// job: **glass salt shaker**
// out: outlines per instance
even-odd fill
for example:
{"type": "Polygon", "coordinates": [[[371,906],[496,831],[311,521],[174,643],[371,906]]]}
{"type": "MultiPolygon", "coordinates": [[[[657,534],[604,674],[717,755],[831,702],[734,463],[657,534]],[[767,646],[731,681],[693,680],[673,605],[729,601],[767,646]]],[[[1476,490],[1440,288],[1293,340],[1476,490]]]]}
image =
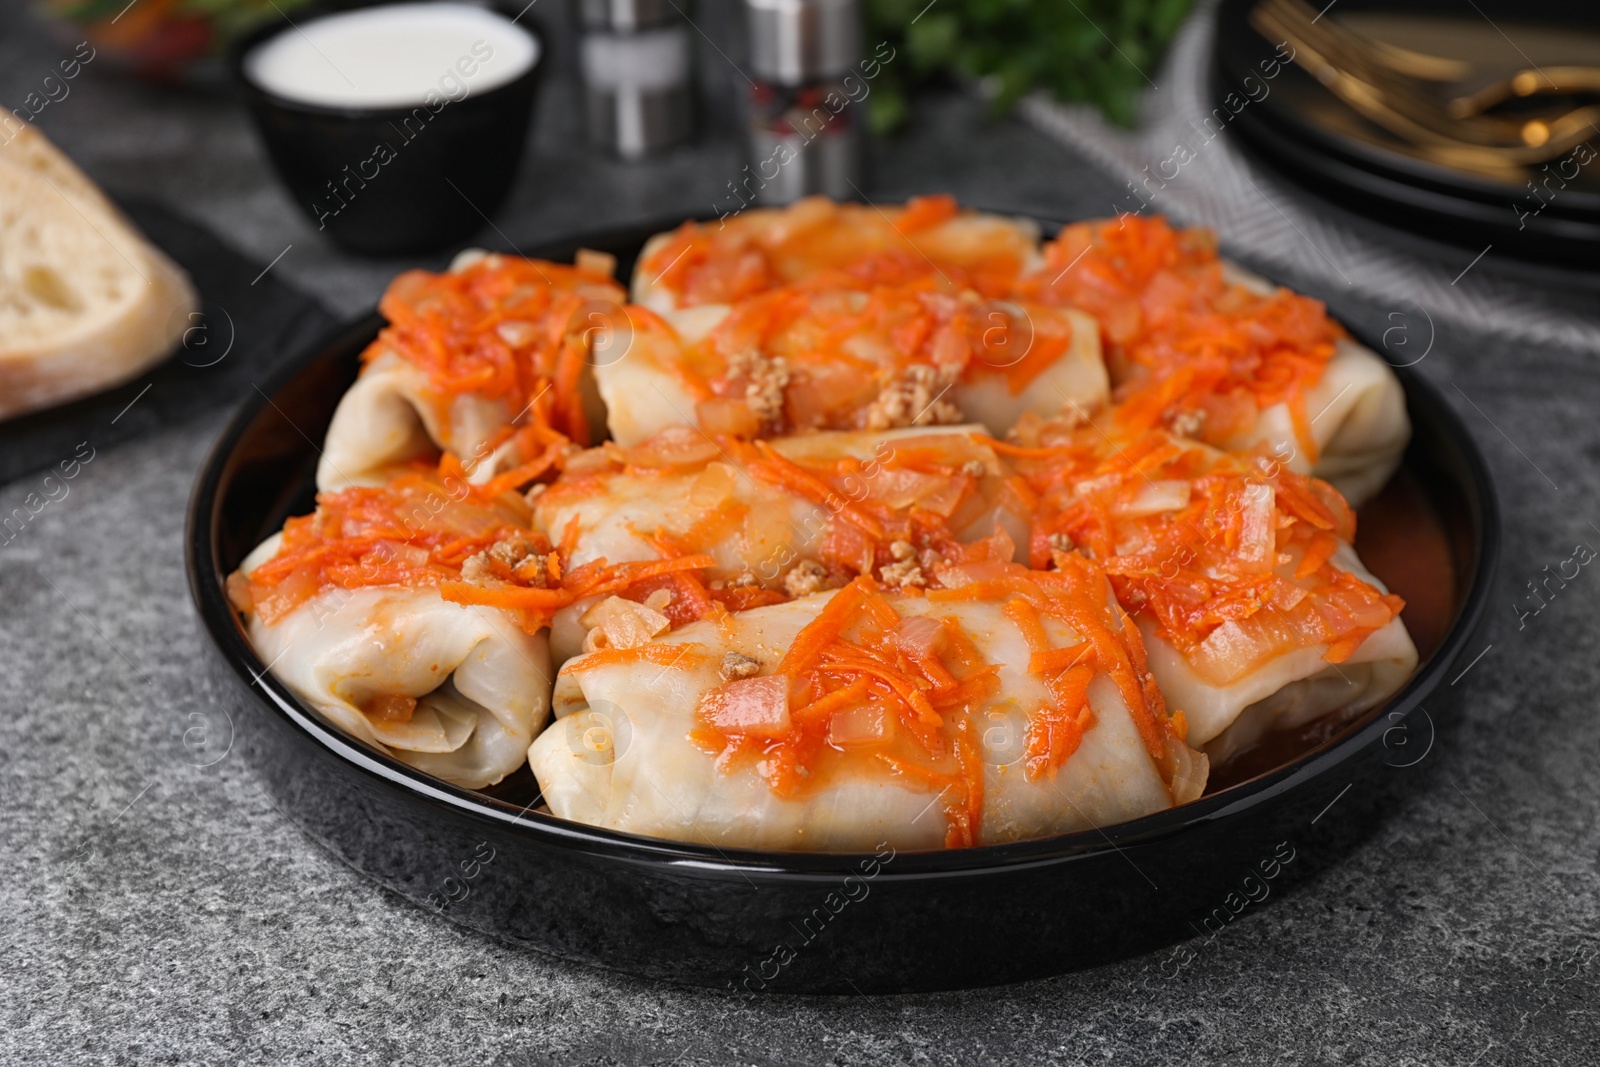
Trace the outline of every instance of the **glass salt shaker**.
{"type": "Polygon", "coordinates": [[[862,18],[859,0],[743,0],[747,18],[749,74],[754,86],[749,90],[747,135],[748,165],[740,183],[744,193],[760,204],[779,205],[816,193],[840,200],[855,197],[860,180],[860,137],[865,115],[845,82],[862,60],[862,18]]]}
{"type": "Polygon", "coordinates": [[[671,0],[577,0],[581,26],[580,65],[584,86],[586,119],[591,142],[626,159],[636,159],[668,148],[686,139],[692,130],[692,49],[688,26],[671,0]]]}

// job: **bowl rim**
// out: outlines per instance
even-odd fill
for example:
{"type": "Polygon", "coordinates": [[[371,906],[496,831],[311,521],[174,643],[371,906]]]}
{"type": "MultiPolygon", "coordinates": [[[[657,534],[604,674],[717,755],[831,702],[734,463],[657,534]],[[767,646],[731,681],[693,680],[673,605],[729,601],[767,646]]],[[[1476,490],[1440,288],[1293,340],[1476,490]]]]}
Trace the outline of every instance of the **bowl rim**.
{"type": "MultiPolygon", "coordinates": [[[[226,65],[232,81],[248,102],[257,106],[267,106],[308,117],[376,121],[389,120],[412,115],[416,109],[426,107],[422,101],[407,105],[384,105],[378,106],[318,104],[282,96],[257,83],[245,70],[246,59],[256,46],[289,30],[298,31],[303,24],[334,16],[357,13],[372,7],[349,7],[327,2],[316,2],[299,11],[305,17],[286,26],[275,21],[261,25],[231,44],[227,50],[226,65]]],[[[471,3],[460,0],[400,0],[403,4],[438,3],[490,11],[510,18],[513,26],[528,35],[534,46],[533,60],[525,71],[510,80],[449,103],[457,106],[502,95],[510,96],[531,91],[540,79],[547,61],[548,42],[536,24],[519,22],[521,12],[512,17],[517,9],[506,0],[487,0],[481,3],[471,3]]]]}
{"type": "MultiPolygon", "coordinates": [[[[292,728],[305,733],[357,772],[417,798],[524,836],[534,843],[628,864],[667,864],[708,877],[825,881],[875,855],[870,852],[794,852],[720,847],[624,833],[568,821],[446,783],[364,746],[320,721],[265,670],[227,596],[219,560],[219,490],[240,440],[276,394],[308,368],[338,350],[356,354],[386,321],[375,311],[339,325],[289,359],[240,404],[204,460],[191,493],[185,524],[185,562],[193,601],[211,639],[248,689],[259,689],[261,701],[292,728]]],[[[1501,512],[1489,467],[1473,435],[1439,390],[1409,366],[1391,366],[1401,382],[1410,410],[1421,406],[1453,442],[1473,494],[1472,559],[1462,562],[1467,588],[1441,644],[1398,693],[1339,734],[1288,763],[1191,802],[1127,821],[1050,837],[961,849],[895,852],[895,861],[877,876],[898,882],[1014,872],[1092,858],[1172,837],[1198,824],[1224,821],[1277,798],[1357,758],[1421,708],[1471,640],[1486,611],[1500,554],[1501,512]]],[[[595,244],[657,224],[625,224],[540,243],[528,253],[540,259],[588,242],[595,244]]],[[[682,223],[676,216],[661,227],[668,230],[682,223]]]]}

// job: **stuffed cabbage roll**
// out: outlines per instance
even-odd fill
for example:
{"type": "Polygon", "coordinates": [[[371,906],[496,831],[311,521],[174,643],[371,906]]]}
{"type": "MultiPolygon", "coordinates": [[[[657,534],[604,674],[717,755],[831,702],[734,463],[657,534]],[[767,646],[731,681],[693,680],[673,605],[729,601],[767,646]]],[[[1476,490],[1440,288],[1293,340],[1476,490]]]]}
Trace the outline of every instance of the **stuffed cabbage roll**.
{"type": "Polygon", "coordinates": [[[491,495],[467,482],[458,464],[438,471],[407,470],[380,488],[355,487],[320,495],[315,514],[294,519],[250,554],[229,581],[230,596],[245,618],[252,645],[270,671],[319,716],[353,737],[426,772],[463,787],[478,788],[495,783],[524,763],[529,742],[548,717],[551,671],[543,614],[517,607],[505,589],[521,590],[532,604],[562,595],[543,588],[546,557],[527,534],[528,508],[514,493],[491,495]],[[474,602],[496,585],[509,608],[474,602]]]}
{"type": "Polygon", "coordinates": [[[1049,573],[993,562],[944,568],[946,585],[918,597],[883,592],[865,576],[840,590],[689,625],[646,644],[591,653],[565,665],[557,681],[554,724],[531,745],[529,759],[551,811],[559,817],[619,831],[730,847],[823,850],[870,849],[885,841],[902,850],[991,844],[1087,829],[1146,815],[1199,796],[1206,780],[1207,758],[1185,745],[1183,716],[1169,716],[1146,668],[1138,631],[1112,599],[1103,573],[1075,555],[1049,573]]]}
{"type": "MultiPolygon", "coordinates": [[[[707,614],[713,600],[734,611],[843,585],[859,574],[873,575],[891,587],[926,586],[933,564],[950,560],[1012,559],[1028,530],[1026,517],[997,457],[969,426],[944,430],[905,430],[882,433],[823,433],[763,442],[714,441],[695,431],[671,431],[631,450],[608,445],[570,461],[565,475],[536,498],[535,525],[554,543],[565,547],[568,567],[702,555],[711,561],[698,575],[681,571],[637,588],[635,596],[667,590],[663,614],[676,626],[707,614]]],[[[554,614],[551,645],[557,664],[577,653],[608,611],[590,614],[596,599],[590,596],[554,614]]]]}
{"type": "Polygon", "coordinates": [[[1128,215],[1112,221],[1071,225],[1045,247],[1045,265],[1019,282],[1019,291],[1038,301],[1086,310],[1100,321],[1122,429],[1129,434],[1160,426],[1230,451],[1251,451],[1262,445],[1293,471],[1323,477],[1357,506],[1381,488],[1398,465],[1410,433],[1403,392],[1394,372],[1374,353],[1352,340],[1317,301],[1277,287],[1221,259],[1209,230],[1175,230],[1162,219],[1128,215]]]}
{"type": "Polygon", "coordinates": [[[1004,297],[1019,274],[1039,262],[1038,226],[1030,220],[960,210],[950,196],[916,197],[899,208],[834,202],[821,197],[806,198],[786,208],[750,210],[714,223],[686,222],[676,230],[651,237],[642,250],[632,284],[633,301],[665,316],[677,326],[680,309],[729,306],[753,295],[829,272],[843,272],[866,283],[892,283],[935,274],[956,288],[970,288],[990,298],[1004,297]]]}
{"type": "Polygon", "coordinates": [[[1417,665],[1417,652],[1399,615],[1404,603],[1363,567],[1352,548],[1356,517],[1335,489],[1264,456],[1235,457],[1160,430],[1113,440],[1102,427],[1086,426],[1058,432],[1040,431],[1030,447],[1002,445],[1037,496],[1029,555],[1035,567],[1072,548],[1100,562],[1146,639],[1151,670],[1171,706],[1186,713],[1191,742],[1220,759],[1272,729],[1297,726],[1329,713],[1353,718],[1396,693],[1417,665]]]}
{"type": "Polygon", "coordinates": [[[379,306],[389,324],[363,354],[362,374],[342,399],[330,425],[316,478],[322,490],[383,483],[394,466],[449,450],[462,457],[470,480],[481,483],[497,477],[509,484],[524,484],[551,467],[569,439],[586,445],[605,418],[590,368],[596,360],[618,359],[628,343],[622,290],[610,277],[615,260],[599,253],[580,253],[577,266],[477,252],[463,254],[445,275],[411,270],[394,279],[379,306]]]}
{"type": "Polygon", "coordinates": [[[1026,411],[1048,416],[1070,405],[1089,412],[1105,404],[1110,391],[1094,321],[1080,312],[1034,303],[984,298],[973,289],[955,289],[936,275],[897,285],[853,286],[851,280],[827,275],[746,297],[728,309],[694,308],[698,321],[692,330],[679,318],[680,345],[637,345],[625,359],[597,365],[596,375],[609,412],[611,435],[626,446],[671,426],[697,425],[709,432],[764,437],[817,430],[880,429],[974,421],[1002,434],[1026,411]]]}

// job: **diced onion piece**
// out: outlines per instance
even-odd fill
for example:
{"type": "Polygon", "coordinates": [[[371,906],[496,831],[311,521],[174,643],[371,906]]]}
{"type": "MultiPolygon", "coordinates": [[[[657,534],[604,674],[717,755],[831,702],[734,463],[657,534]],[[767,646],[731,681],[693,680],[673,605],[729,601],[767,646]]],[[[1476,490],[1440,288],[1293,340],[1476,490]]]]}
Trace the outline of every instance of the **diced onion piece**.
{"type": "Polygon", "coordinates": [[[652,607],[612,595],[596,604],[583,614],[580,620],[590,630],[584,639],[583,650],[589,652],[611,649],[629,649],[641,646],[670,628],[670,621],[666,615],[652,607]]]}
{"type": "Polygon", "coordinates": [[[967,547],[968,558],[975,561],[1006,562],[1013,560],[1016,554],[1015,539],[998,516],[994,530],[983,538],[969,543],[967,547]]]}
{"type": "Polygon", "coordinates": [[[1270,569],[1275,553],[1274,492],[1271,486],[1263,483],[1252,483],[1243,490],[1240,501],[1241,524],[1237,557],[1251,571],[1264,571],[1270,569]]]}
{"type": "Polygon", "coordinates": [[[1145,483],[1132,499],[1118,504],[1112,511],[1119,517],[1141,517],[1181,509],[1189,504],[1191,492],[1191,482],[1187,480],[1163,480],[1145,483]]]}
{"type": "Polygon", "coordinates": [[[1308,594],[1304,588],[1291,582],[1280,579],[1273,587],[1268,597],[1268,602],[1274,607],[1281,611],[1287,612],[1292,610],[1300,604],[1308,594]]]}
{"type": "Polygon", "coordinates": [[[946,633],[944,625],[937,619],[926,616],[909,616],[901,619],[894,630],[894,640],[907,652],[918,658],[937,656],[945,641],[946,633]]]}
{"type": "Polygon", "coordinates": [[[1254,642],[1237,621],[1227,620],[1217,627],[1202,641],[1193,660],[1196,668],[1210,668],[1204,672],[1214,677],[1230,678],[1242,674],[1252,666],[1261,653],[1254,642]]]}
{"type": "Polygon", "coordinates": [[[1108,491],[1117,489],[1124,483],[1125,479],[1123,475],[1116,473],[1107,473],[1093,478],[1089,478],[1076,482],[1073,486],[1073,492],[1076,498],[1083,499],[1108,491]]]}
{"type": "Polygon", "coordinates": [[[699,430],[682,426],[668,428],[631,448],[617,450],[620,456],[628,465],[653,468],[683,466],[698,466],[718,457],[721,453],[718,446],[699,430]]]}
{"type": "Polygon", "coordinates": [[[575,265],[578,270],[608,278],[613,278],[618,260],[612,254],[580,247],[575,254],[575,265]]]}
{"type": "Polygon", "coordinates": [[[521,348],[531,344],[538,338],[538,329],[534,324],[523,320],[505,320],[496,325],[495,332],[504,342],[514,348],[521,348]]]}
{"type": "Polygon", "coordinates": [[[568,476],[574,478],[605,471],[610,467],[613,461],[613,446],[606,445],[577,452],[567,457],[563,464],[563,472],[568,476]]]}
{"type": "Polygon", "coordinates": [[[1178,738],[1168,735],[1165,740],[1169,757],[1173,765],[1169,788],[1175,805],[1187,803],[1200,797],[1208,780],[1209,758],[1204,754],[1195,751],[1178,738]]]}
{"type": "Polygon", "coordinates": [[[254,611],[263,622],[270,624],[312,597],[323,587],[315,566],[300,566],[259,596],[254,598],[254,611]]]}
{"type": "Polygon", "coordinates": [[[956,564],[937,564],[934,568],[934,574],[941,585],[948,589],[956,589],[971,583],[1000,578],[1005,574],[1008,561],[1000,561],[993,558],[956,564]]]}
{"type": "Polygon", "coordinates": [[[961,479],[945,478],[930,474],[884,467],[870,480],[872,496],[892,509],[901,510],[916,506],[948,518],[960,504],[966,493],[966,485],[961,479]]]}
{"type": "Polygon", "coordinates": [[[716,510],[733,497],[737,487],[738,472],[726,462],[714,461],[706,465],[691,485],[689,493],[689,503],[693,511],[697,514],[716,510]]]}
{"type": "Polygon", "coordinates": [[[237,611],[248,614],[254,610],[255,604],[251,590],[249,578],[239,571],[235,571],[229,575],[226,584],[226,589],[230,602],[237,611]]]}
{"type": "Polygon", "coordinates": [[[880,743],[893,739],[896,720],[885,707],[875,702],[867,702],[835,712],[830,719],[828,729],[828,740],[830,744],[842,747],[880,743]]]}
{"type": "Polygon", "coordinates": [[[709,692],[701,701],[698,711],[703,722],[726,733],[770,737],[779,737],[788,733],[791,725],[788,703],[788,675],[775,674],[766,676],[735,680],[709,692]]]}
{"type": "Polygon", "coordinates": [[[696,404],[696,415],[699,425],[706,433],[748,437],[756,436],[761,428],[760,419],[748,403],[741,399],[727,398],[714,398],[696,404]]]}
{"type": "Polygon", "coordinates": [[[1198,645],[1190,656],[1190,665],[1205,679],[1219,685],[1230,684],[1273,657],[1300,648],[1314,646],[1326,640],[1325,627],[1316,624],[1316,617],[1300,613],[1299,622],[1280,611],[1259,611],[1246,620],[1228,620],[1217,627],[1198,645]]]}
{"type": "MultiPolygon", "coordinates": [[[[414,279],[402,274],[391,286],[389,293],[410,303],[425,290],[427,277],[419,271],[414,279]],[[403,286],[402,282],[410,283],[403,286]]],[[[448,269],[454,273],[464,272],[478,263],[490,258],[490,252],[480,248],[469,248],[461,250],[452,260],[448,269]]]]}
{"type": "Polygon", "coordinates": [[[393,565],[416,567],[420,567],[428,563],[429,553],[427,549],[392,540],[379,541],[379,551],[386,553],[385,561],[393,565]]]}

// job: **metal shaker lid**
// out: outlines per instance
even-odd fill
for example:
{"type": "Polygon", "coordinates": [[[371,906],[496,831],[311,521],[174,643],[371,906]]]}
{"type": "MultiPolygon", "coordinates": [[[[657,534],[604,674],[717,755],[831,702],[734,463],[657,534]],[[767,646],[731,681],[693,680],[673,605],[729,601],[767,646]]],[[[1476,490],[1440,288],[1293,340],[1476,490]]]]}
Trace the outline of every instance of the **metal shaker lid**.
{"type": "MultiPolygon", "coordinates": [[[[583,28],[591,30],[607,30],[626,33],[665,25],[679,18],[679,9],[674,7],[672,0],[578,0],[579,15],[583,28]]],[[[687,8],[687,1],[678,7],[687,8]]]]}
{"type": "Polygon", "coordinates": [[[840,77],[849,72],[861,57],[861,13],[859,0],[745,0],[748,21],[750,66],[755,77],[791,86],[819,79],[840,77]]]}

